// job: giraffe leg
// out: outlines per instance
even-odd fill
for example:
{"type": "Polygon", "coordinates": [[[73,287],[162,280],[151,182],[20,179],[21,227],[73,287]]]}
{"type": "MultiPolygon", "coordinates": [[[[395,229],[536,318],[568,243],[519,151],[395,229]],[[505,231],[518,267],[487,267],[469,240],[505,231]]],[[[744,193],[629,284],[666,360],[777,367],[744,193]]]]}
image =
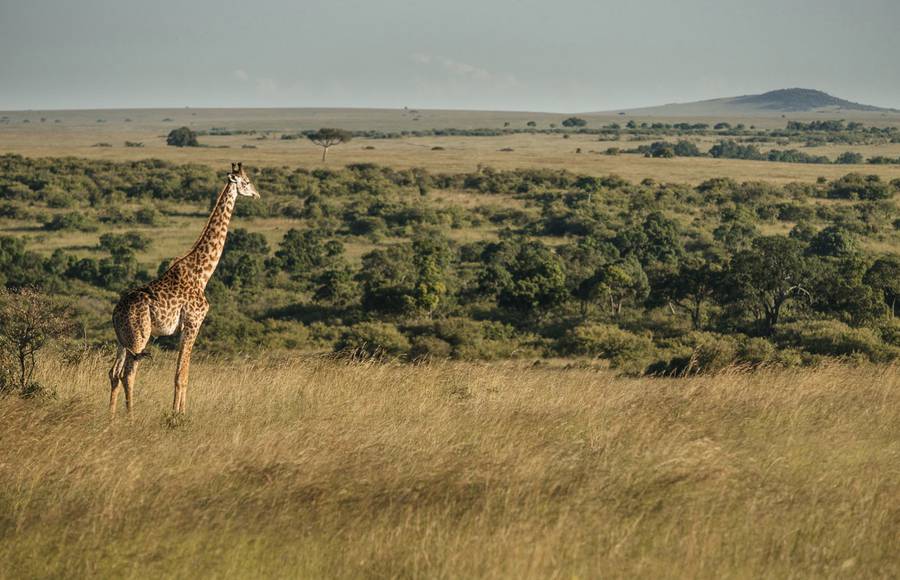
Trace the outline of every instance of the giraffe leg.
{"type": "Polygon", "coordinates": [[[134,292],[124,296],[114,310],[113,315],[113,324],[119,344],[116,363],[110,372],[111,390],[110,408],[114,411],[118,392],[119,381],[123,383],[125,394],[127,411],[130,416],[133,409],[133,390],[135,375],[139,361],[149,341],[152,327],[150,315],[150,298],[146,293],[134,292]]]}
{"type": "Polygon", "coordinates": [[[128,353],[126,357],[124,372],[124,388],[126,403],[126,407],[128,415],[131,416],[133,409],[133,389],[136,373],[140,360],[130,353],[128,353]]]}
{"type": "Polygon", "coordinates": [[[117,402],[119,390],[121,389],[121,378],[117,376],[112,376],[111,374],[110,378],[111,384],[111,388],[109,406],[109,412],[112,417],[114,417],[116,413],[117,402]]]}
{"type": "Polygon", "coordinates": [[[111,386],[109,408],[110,415],[115,415],[119,390],[122,385],[122,380],[124,367],[126,356],[126,350],[120,345],[118,349],[115,362],[109,372],[109,377],[111,386]]]}
{"type": "Polygon", "coordinates": [[[202,318],[198,321],[186,320],[181,331],[179,356],[177,362],[174,391],[173,412],[180,413],[184,413],[186,409],[186,392],[187,388],[191,355],[193,346],[199,331],[200,325],[202,322],[202,318]]]}

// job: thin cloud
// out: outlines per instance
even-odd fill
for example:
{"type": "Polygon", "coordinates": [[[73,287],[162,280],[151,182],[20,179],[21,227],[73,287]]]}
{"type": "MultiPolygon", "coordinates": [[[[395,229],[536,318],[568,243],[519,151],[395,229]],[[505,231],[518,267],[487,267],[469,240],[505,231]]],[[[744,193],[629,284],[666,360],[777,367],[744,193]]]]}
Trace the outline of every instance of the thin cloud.
{"type": "Polygon", "coordinates": [[[500,82],[504,84],[514,84],[517,82],[514,76],[508,73],[500,74],[492,72],[482,67],[443,56],[437,56],[424,53],[413,53],[409,57],[414,63],[425,66],[438,67],[442,70],[456,77],[485,82],[500,82]]]}

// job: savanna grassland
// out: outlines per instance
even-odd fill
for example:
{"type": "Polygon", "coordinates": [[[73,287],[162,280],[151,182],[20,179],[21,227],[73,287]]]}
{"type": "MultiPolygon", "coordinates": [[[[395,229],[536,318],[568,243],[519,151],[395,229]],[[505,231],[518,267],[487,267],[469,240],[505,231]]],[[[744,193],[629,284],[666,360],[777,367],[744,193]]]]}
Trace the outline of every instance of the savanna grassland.
{"type": "MultiPolygon", "coordinates": [[[[557,130],[565,115],[411,110],[169,110],[0,113],[0,288],[34,287],[71,319],[67,334],[37,353],[34,380],[19,390],[0,382],[0,578],[597,578],[807,578],[900,576],[900,322],[900,137],[896,115],[850,113],[862,129],[784,131],[786,118],[690,119],[690,123],[730,123],[728,129],[654,129],[652,125],[602,134],[557,130]],[[170,416],[176,342],[159,338],[137,374],[135,415],[110,420],[107,409],[113,336],[108,317],[121,291],[146,283],[192,246],[232,161],[243,161],[262,199],[239,199],[221,262],[206,291],[212,305],[195,350],[185,416],[170,416]],[[327,156],[300,132],[329,126],[362,132],[327,156]],[[826,156],[828,163],[716,158],[705,152],[727,140],[742,155],[826,156]],[[201,147],[167,147],[167,133],[183,125],[198,131],[201,147]],[[652,157],[659,142],[701,152],[699,156],[652,157]],[[489,130],[490,135],[414,133],[419,129],[489,130]],[[853,163],[833,163],[846,152],[858,156],[853,163]]],[[[589,128],[628,122],[620,115],[585,115],[589,128]]],[[[21,295],[0,292],[0,306],[21,295]]]]}
{"type": "MultiPolygon", "coordinates": [[[[0,153],[16,153],[31,157],[68,156],[119,161],[153,158],[225,167],[237,158],[252,166],[287,166],[313,169],[321,166],[321,150],[305,139],[283,140],[281,135],[334,126],[354,131],[409,132],[451,129],[462,130],[526,130],[531,121],[539,131],[559,126],[567,115],[546,113],[364,109],[145,109],[141,110],[27,111],[1,113],[9,122],[0,126],[0,153]],[[237,135],[215,134],[201,136],[202,148],[166,147],[166,134],[182,125],[198,131],[243,132],[237,135]],[[125,147],[125,142],[142,143],[142,147],[125,147]]],[[[739,181],[760,180],[782,183],[840,177],[849,167],[705,158],[648,159],[640,155],[602,155],[610,147],[627,148],[650,144],[659,138],[625,136],[616,140],[600,139],[597,135],[512,133],[498,136],[406,136],[388,139],[356,138],[350,143],[335,149],[329,167],[366,162],[403,169],[418,167],[434,172],[470,172],[483,165],[501,169],[562,169],[594,175],[616,174],[635,182],[646,178],[695,184],[714,177],[729,177],[739,181]]],[[[808,148],[803,138],[780,145],[762,142],[762,148],[794,147],[834,158],[848,149],[868,156],[900,157],[900,143],[843,145],[821,144],[808,148]]],[[[730,118],[712,117],[637,117],[637,123],[732,123],[767,131],[785,126],[786,119],[779,115],[730,118]]],[[[872,126],[900,127],[900,114],[845,112],[840,117],[872,126]]],[[[605,114],[582,115],[591,129],[612,123],[624,124],[636,117],[605,114]]],[[[888,179],[900,177],[900,165],[868,165],[865,170],[888,179]]],[[[719,137],[706,135],[689,138],[705,152],[719,137]]],[[[813,121],[823,119],[820,113],[795,113],[790,119],[813,121]]]]}
{"type": "Polygon", "coordinates": [[[900,572],[900,379],[895,367],[823,365],[815,369],[740,371],[682,379],[624,379],[607,372],[505,363],[440,363],[417,366],[311,358],[300,360],[203,360],[194,366],[186,421],[167,418],[173,357],[160,356],[141,367],[135,418],[110,422],[105,412],[107,358],[89,355],[75,363],[48,357],[39,377],[58,391],[55,401],[0,399],[0,578],[65,577],[498,578],[636,577],[749,578],[896,577],[900,572]]]}

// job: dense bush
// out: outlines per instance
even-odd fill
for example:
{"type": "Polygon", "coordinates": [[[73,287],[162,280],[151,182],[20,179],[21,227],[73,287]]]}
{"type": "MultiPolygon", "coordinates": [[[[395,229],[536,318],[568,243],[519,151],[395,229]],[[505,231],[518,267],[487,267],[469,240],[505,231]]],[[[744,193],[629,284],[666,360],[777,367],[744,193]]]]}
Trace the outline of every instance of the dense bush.
{"type": "Polygon", "coordinates": [[[199,145],[196,133],[186,126],[171,130],[167,137],[167,145],[181,147],[195,147],[199,145]]]}
{"type": "Polygon", "coordinates": [[[415,337],[413,340],[409,355],[414,360],[437,360],[450,358],[453,352],[452,346],[443,339],[433,336],[424,335],[415,337]]]}
{"type": "Polygon", "coordinates": [[[859,354],[874,362],[881,362],[895,358],[899,355],[897,347],[884,344],[876,332],[867,328],[854,328],[835,320],[811,320],[785,324],[779,330],[775,338],[784,345],[795,346],[814,354],[844,356],[859,354]]]}
{"type": "Polygon", "coordinates": [[[895,185],[882,181],[878,175],[863,176],[857,173],[851,173],[837,180],[829,185],[827,192],[829,198],[872,200],[890,199],[896,191],[895,185]]]}
{"type": "Polygon", "coordinates": [[[52,341],[62,338],[67,335],[73,326],[69,309],[50,296],[31,288],[22,288],[12,291],[0,288],[0,396],[14,393],[25,398],[29,398],[48,393],[46,388],[33,380],[40,351],[52,341]]]}
{"type": "Polygon", "coordinates": [[[583,127],[587,125],[587,121],[581,118],[573,116],[565,119],[561,123],[563,127],[583,127]]]}
{"type": "MultiPolygon", "coordinates": [[[[470,173],[444,174],[357,164],[326,169],[262,168],[252,177],[265,198],[254,204],[242,199],[217,272],[207,289],[213,305],[198,348],[232,353],[257,349],[355,347],[370,343],[388,353],[416,358],[490,359],[551,354],[607,358],[615,367],[635,373],[654,362],[653,372],[712,372],[730,365],[797,364],[830,354],[886,360],[896,356],[897,333],[891,323],[900,290],[900,265],[884,251],[900,244],[896,202],[892,198],[900,183],[852,173],[830,182],[779,185],[718,178],[693,186],[544,169],[500,171],[484,167],[470,173]],[[803,338],[782,330],[816,322],[842,324],[843,333],[826,339],[807,328],[803,338]],[[480,193],[471,204],[448,204],[442,190],[480,193]],[[278,230],[262,220],[245,229],[249,217],[279,216],[278,230]]],[[[75,159],[54,160],[4,156],[6,170],[0,181],[0,218],[32,230],[19,238],[0,237],[0,284],[11,288],[34,283],[77,304],[91,342],[108,339],[108,314],[117,292],[146,282],[167,265],[147,256],[158,250],[152,225],[206,212],[222,181],[210,168],[150,161],[116,163],[75,159]],[[65,236],[86,241],[48,253],[49,231],[96,228],[103,232],[65,236]]],[[[666,132],[670,128],[649,126],[635,130],[666,132]]]]}
{"type": "Polygon", "coordinates": [[[97,225],[87,216],[80,212],[70,212],[63,214],[56,214],[48,221],[43,224],[44,229],[51,231],[66,230],[77,230],[87,232],[97,231],[97,225]]]}
{"type": "Polygon", "coordinates": [[[641,372],[654,357],[654,344],[650,337],[631,333],[614,325],[606,324],[589,324],[575,327],[567,332],[561,341],[561,348],[564,353],[608,359],[612,367],[635,372],[641,372]]]}
{"type": "Polygon", "coordinates": [[[674,152],[676,156],[683,157],[698,157],[704,155],[697,146],[697,145],[690,141],[684,140],[679,140],[674,147],[674,152]]]}
{"type": "Polygon", "coordinates": [[[862,154],[855,152],[848,151],[839,155],[835,160],[835,164],[859,164],[863,163],[864,159],[862,154]]]}
{"type": "Polygon", "coordinates": [[[406,355],[412,346],[406,336],[399,331],[395,325],[383,322],[362,322],[351,327],[343,334],[335,346],[336,351],[356,355],[363,354],[367,356],[379,358],[384,357],[397,357],[406,355]]]}
{"type": "Polygon", "coordinates": [[[449,345],[451,356],[458,359],[471,359],[490,360],[510,357],[523,348],[520,342],[520,337],[513,327],[499,322],[489,321],[479,321],[463,318],[451,318],[435,322],[429,330],[438,338],[449,345]]]}
{"type": "Polygon", "coordinates": [[[753,160],[763,160],[767,158],[753,145],[741,145],[732,140],[720,141],[709,150],[709,155],[716,158],[742,159],[753,160]]]}

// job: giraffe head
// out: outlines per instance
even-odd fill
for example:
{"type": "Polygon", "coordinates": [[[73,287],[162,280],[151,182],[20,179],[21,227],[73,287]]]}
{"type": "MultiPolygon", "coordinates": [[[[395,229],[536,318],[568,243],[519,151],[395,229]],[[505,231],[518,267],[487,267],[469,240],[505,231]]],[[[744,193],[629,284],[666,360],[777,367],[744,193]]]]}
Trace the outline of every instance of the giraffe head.
{"type": "Polygon", "coordinates": [[[258,199],[260,196],[256,189],[250,181],[247,175],[242,168],[242,163],[232,163],[232,170],[228,175],[229,182],[233,185],[235,192],[239,195],[258,199]]]}

